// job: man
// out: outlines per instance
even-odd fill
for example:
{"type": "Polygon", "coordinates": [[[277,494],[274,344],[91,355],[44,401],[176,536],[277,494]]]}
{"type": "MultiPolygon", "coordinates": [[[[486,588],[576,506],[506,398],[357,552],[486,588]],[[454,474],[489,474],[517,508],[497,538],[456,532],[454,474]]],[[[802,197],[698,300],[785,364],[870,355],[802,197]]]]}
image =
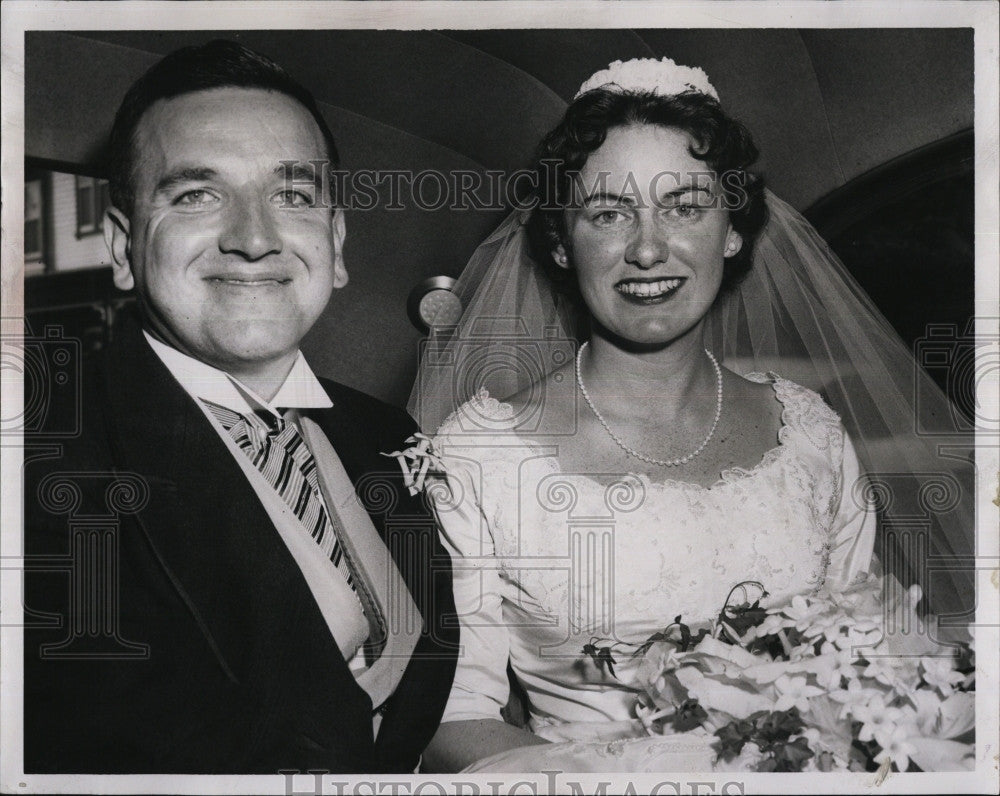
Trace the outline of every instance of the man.
{"type": "Polygon", "coordinates": [[[449,565],[424,502],[408,493],[397,463],[381,455],[404,447],[415,426],[407,414],[339,384],[316,379],[299,351],[300,341],[325,308],[332,290],[346,285],[343,212],[332,207],[323,162],[337,166],[332,134],[309,93],[275,64],[233,42],[218,41],[168,54],[129,90],[115,119],[110,150],[112,207],[104,224],[117,287],[136,291],[140,323],[123,326],[95,364],[84,369],[79,436],[64,440],[60,456],[29,461],[26,471],[25,771],[39,773],[266,773],[308,769],[335,772],[412,772],[441,715],[455,666],[457,631],[442,620],[453,611],[449,565]]]}

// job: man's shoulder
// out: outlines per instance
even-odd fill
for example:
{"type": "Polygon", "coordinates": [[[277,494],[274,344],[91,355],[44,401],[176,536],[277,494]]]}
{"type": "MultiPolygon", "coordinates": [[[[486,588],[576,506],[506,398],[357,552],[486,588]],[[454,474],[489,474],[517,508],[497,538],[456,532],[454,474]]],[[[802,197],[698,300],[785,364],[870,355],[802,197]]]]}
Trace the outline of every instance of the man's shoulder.
{"type": "Polygon", "coordinates": [[[406,410],[370,395],[357,389],[327,378],[319,377],[320,383],[332,401],[336,411],[350,416],[361,422],[372,422],[394,433],[412,433],[418,430],[416,423],[406,410]]]}

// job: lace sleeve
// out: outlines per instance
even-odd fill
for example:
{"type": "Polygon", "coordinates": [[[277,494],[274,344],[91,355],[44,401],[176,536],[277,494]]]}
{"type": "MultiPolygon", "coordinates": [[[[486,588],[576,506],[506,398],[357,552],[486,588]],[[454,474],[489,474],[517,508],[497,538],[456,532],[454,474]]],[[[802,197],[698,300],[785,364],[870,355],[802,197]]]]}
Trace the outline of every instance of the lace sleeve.
{"type": "Polygon", "coordinates": [[[442,722],[476,719],[501,719],[500,712],[509,697],[509,686],[506,670],[509,653],[509,642],[503,621],[500,571],[495,559],[493,534],[483,508],[483,466],[475,440],[462,436],[458,418],[453,416],[442,426],[434,440],[434,447],[445,466],[447,490],[431,491],[443,543],[452,558],[455,602],[461,629],[459,659],[453,685],[442,722]]]}
{"type": "Polygon", "coordinates": [[[831,550],[826,582],[831,589],[846,588],[864,578],[871,570],[877,522],[876,512],[865,488],[866,480],[852,442],[846,431],[842,431],[843,441],[840,469],[840,502],[831,527],[831,550]]]}

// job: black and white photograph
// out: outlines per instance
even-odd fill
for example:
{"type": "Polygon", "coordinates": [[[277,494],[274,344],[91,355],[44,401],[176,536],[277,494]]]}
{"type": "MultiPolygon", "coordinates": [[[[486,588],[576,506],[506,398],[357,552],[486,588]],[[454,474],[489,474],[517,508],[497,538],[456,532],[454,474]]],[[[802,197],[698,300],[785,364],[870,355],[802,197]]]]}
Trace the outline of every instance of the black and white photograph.
{"type": "Polygon", "coordinates": [[[1000,743],[1000,142],[999,7],[991,2],[709,2],[522,0],[423,2],[12,2],[2,4],[3,169],[0,610],[0,793],[447,794],[997,792],[1000,743]]]}

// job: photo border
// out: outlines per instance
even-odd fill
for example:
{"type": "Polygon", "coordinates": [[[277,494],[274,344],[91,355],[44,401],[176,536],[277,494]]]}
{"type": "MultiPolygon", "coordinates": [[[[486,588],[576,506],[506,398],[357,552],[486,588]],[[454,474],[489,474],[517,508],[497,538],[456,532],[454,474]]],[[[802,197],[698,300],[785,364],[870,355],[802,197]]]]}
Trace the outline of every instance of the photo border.
{"type": "MultiPolygon", "coordinates": [[[[1000,328],[993,318],[1000,303],[998,256],[998,48],[998,5],[990,1],[944,2],[774,2],[590,2],[507,0],[503,2],[143,2],[32,2],[9,0],[2,8],[3,183],[2,238],[2,334],[15,336],[23,332],[23,231],[24,33],[29,30],[151,30],[349,28],[401,29],[576,28],[737,28],[970,27],[975,28],[976,176],[976,282],[977,336],[1000,340],[1000,328]]],[[[24,775],[20,768],[22,642],[21,637],[20,547],[22,451],[14,439],[2,439],[0,522],[0,593],[2,612],[0,671],[0,790],[6,793],[82,792],[125,793],[316,793],[313,777],[180,775],[24,775]]],[[[775,775],[610,775],[588,774],[507,776],[479,775],[387,777],[324,775],[321,793],[474,793],[534,793],[579,791],[592,792],[606,782],[608,792],[635,792],[688,793],[751,792],[800,793],[810,789],[842,794],[874,787],[873,774],[785,774],[775,775]]],[[[998,658],[985,653],[1000,648],[998,593],[1000,474],[1000,442],[994,432],[977,430],[978,589],[983,598],[977,612],[977,771],[889,775],[877,788],[884,793],[995,792],[998,780],[996,758],[999,737],[997,711],[998,658]]],[[[2,418],[18,416],[24,402],[20,381],[3,372],[2,418]]],[[[995,375],[987,373],[978,383],[978,404],[995,412],[1000,403],[995,375]]]]}

